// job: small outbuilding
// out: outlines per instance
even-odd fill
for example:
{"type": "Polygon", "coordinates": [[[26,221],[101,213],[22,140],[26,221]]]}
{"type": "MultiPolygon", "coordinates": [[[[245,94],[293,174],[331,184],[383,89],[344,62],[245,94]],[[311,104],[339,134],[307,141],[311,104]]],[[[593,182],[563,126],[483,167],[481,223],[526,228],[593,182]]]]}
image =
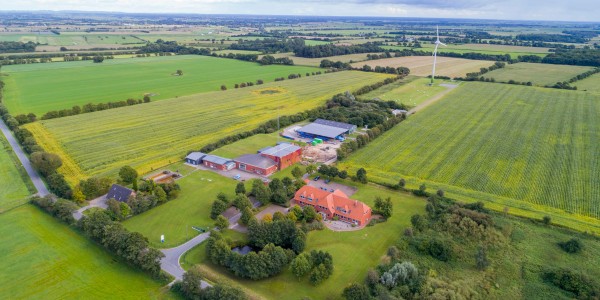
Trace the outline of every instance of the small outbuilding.
{"type": "Polygon", "coordinates": [[[185,161],[187,163],[193,165],[199,165],[202,163],[202,159],[207,155],[201,152],[192,152],[186,156],[185,161]]]}
{"type": "Polygon", "coordinates": [[[127,202],[128,200],[131,196],[135,196],[135,192],[133,190],[117,184],[113,184],[109,190],[109,191],[106,197],[108,199],[114,199],[121,202],[127,202]]]}
{"type": "Polygon", "coordinates": [[[225,158],[208,154],[210,155],[205,155],[202,159],[202,164],[207,167],[212,169],[216,169],[225,171],[233,169],[236,165],[235,162],[230,159],[225,158]]]}

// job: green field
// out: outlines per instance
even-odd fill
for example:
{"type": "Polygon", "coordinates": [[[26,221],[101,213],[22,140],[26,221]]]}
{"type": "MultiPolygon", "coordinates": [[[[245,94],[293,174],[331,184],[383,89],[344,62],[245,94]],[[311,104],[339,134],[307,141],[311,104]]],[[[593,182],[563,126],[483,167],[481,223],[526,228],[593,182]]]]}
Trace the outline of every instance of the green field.
{"type": "Polygon", "coordinates": [[[518,82],[531,82],[535,85],[541,86],[552,85],[558,82],[568,81],[571,78],[592,69],[591,67],[560,65],[532,63],[517,63],[515,64],[507,64],[504,68],[495,70],[485,74],[484,78],[493,78],[499,82],[508,82],[510,79],[518,82]]]}
{"type": "Polygon", "coordinates": [[[600,93],[600,74],[595,74],[585,79],[578,81],[572,85],[577,86],[578,90],[592,92],[596,93],[600,93]]]}
{"type": "Polygon", "coordinates": [[[327,251],[333,256],[334,266],[334,271],[331,277],[322,284],[316,287],[310,284],[306,276],[300,281],[288,270],[270,279],[255,281],[238,279],[222,268],[212,265],[206,261],[205,248],[202,244],[186,253],[182,259],[183,265],[188,267],[194,264],[202,264],[202,268],[211,280],[222,282],[229,282],[233,285],[238,285],[248,290],[248,292],[269,299],[301,299],[305,296],[315,299],[338,299],[344,287],[353,282],[362,282],[366,275],[368,269],[377,265],[388,247],[396,242],[404,228],[410,226],[410,216],[423,211],[426,203],[421,199],[402,193],[395,192],[369,185],[359,185],[359,191],[351,198],[363,201],[372,206],[376,196],[391,197],[394,203],[394,215],[386,222],[354,232],[334,232],[327,229],[320,231],[312,231],[308,235],[306,252],[314,249],[327,251]]]}
{"type": "Polygon", "coordinates": [[[598,157],[600,133],[600,97],[590,93],[508,85],[477,83],[467,83],[424,111],[408,119],[352,155],[342,166],[354,169],[365,166],[372,180],[395,182],[403,176],[415,187],[424,182],[432,189],[440,187],[457,199],[474,201],[489,200],[499,211],[506,207],[520,214],[540,218],[546,213],[562,224],[579,229],[600,232],[600,197],[600,161],[598,157]]]}
{"type": "Polygon", "coordinates": [[[28,196],[32,194],[35,189],[24,169],[17,158],[5,137],[0,133],[0,208],[0,213],[6,210],[25,203],[28,201],[28,196]]]}
{"type": "Polygon", "coordinates": [[[153,280],[146,274],[132,269],[122,262],[115,261],[113,257],[97,245],[31,205],[25,205],[0,215],[0,234],[3,238],[0,248],[0,298],[5,299],[105,299],[109,298],[130,299],[147,299],[172,298],[172,295],[163,289],[161,284],[153,280]]]}
{"type": "Polygon", "coordinates": [[[165,204],[126,220],[123,224],[128,230],[139,232],[148,238],[151,244],[156,247],[167,248],[173,247],[181,244],[199,234],[191,226],[202,227],[213,227],[214,222],[210,217],[211,206],[218,193],[223,192],[233,199],[237,181],[210,171],[199,170],[177,181],[181,188],[180,197],[165,204]],[[160,237],[165,234],[165,243],[160,243],[160,237]]]}
{"type": "Polygon", "coordinates": [[[254,63],[228,59],[190,55],[186,56],[157,57],[107,60],[100,64],[95,64],[91,61],[51,63],[7,66],[1,69],[9,76],[3,78],[6,84],[4,102],[12,114],[27,113],[33,112],[39,115],[49,111],[70,108],[75,105],[113,101],[121,101],[130,98],[140,99],[146,94],[151,94],[153,100],[159,100],[209,91],[219,91],[222,84],[233,90],[235,83],[255,82],[259,79],[269,82],[279,77],[286,77],[292,73],[314,72],[315,68],[276,65],[264,66],[254,63]],[[183,76],[172,75],[179,69],[183,71],[183,76]]]}
{"type": "Polygon", "coordinates": [[[426,78],[421,78],[414,76],[409,76],[402,80],[396,81],[396,82],[382,87],[361,96],[361,98],[368,99],[378,98],[385,101],[392,100],[406,105],[412,107],[416,106],[438,94],[446,90],[447,88],[438,84],[442,83],[446,83],[446,81],[437,80],[434,86],[429,86],[430,79],[426,78]]]}
{"type": "Polygon", "coordinates": [[[154,169],[182,159],[189,151],[196,150],[225,136],[253,129],[269,119],[274,119],[279,115],[289,115],[319,106],[335,94],[355,90],[365,85],[380,81],[390,76],[381,74],[347,71],[307,77],[223,92],[206,93],[146,104],[32,123],[25,126],[33,132],[39,144],[49,152],[58,153],[63,159],[63,166],[59,170],[72,182],[77,182],[82,178],[92,175],[113,175],[124,165],[131,165],[141,173],[147,173],[154,169]]]}

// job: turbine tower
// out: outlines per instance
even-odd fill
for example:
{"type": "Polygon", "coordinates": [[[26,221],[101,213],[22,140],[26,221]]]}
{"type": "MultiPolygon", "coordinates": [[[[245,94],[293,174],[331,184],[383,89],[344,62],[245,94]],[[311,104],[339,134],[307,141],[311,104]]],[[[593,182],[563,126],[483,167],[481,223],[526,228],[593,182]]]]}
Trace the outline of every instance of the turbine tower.
{"type": "Polygon", "coordinates": [[[439,28],[440,27],[436,26],[436,36],[435,47],[433,53],[434,60],[433,61],[433,66],[430,85],[433,85],[435,74],[436,63],[437,57],[437,50],[439,45],[447,46],[445,45],[447,44],[442,43],[439,38],[439,28]]]}

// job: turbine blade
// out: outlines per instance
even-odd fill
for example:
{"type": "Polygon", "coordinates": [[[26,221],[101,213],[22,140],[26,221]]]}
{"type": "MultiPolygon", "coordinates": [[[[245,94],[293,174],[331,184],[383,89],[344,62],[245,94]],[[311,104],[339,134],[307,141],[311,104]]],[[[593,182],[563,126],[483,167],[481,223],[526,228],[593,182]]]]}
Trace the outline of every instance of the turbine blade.
{"type": "Polygon", "coordinates": [[[447,45],[441,42],[438,43],[442,45],[444,46],[448,46],[447,45]]]}

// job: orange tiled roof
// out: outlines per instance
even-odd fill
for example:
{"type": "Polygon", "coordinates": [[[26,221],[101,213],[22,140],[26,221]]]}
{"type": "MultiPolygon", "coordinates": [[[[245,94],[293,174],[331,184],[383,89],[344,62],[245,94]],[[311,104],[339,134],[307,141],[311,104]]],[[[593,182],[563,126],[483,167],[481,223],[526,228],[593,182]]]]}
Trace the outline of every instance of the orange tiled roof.
{"type": "Polygon", "coordinates": [[[311,198],[315,202],[309,202],[312,204],[323,206],[328,208],[329,212],[332,214],[336,213],[357,220],[362,220],[366,214],[367,214],[371,211],[370,207],[362,202],[349,198],[345,193],[340,190],[335,190],[334,192],[330,192],[314,187],[306,185],[298,190],[295,195],[295,200],[307,203],[306,198],[311,198]]]}

